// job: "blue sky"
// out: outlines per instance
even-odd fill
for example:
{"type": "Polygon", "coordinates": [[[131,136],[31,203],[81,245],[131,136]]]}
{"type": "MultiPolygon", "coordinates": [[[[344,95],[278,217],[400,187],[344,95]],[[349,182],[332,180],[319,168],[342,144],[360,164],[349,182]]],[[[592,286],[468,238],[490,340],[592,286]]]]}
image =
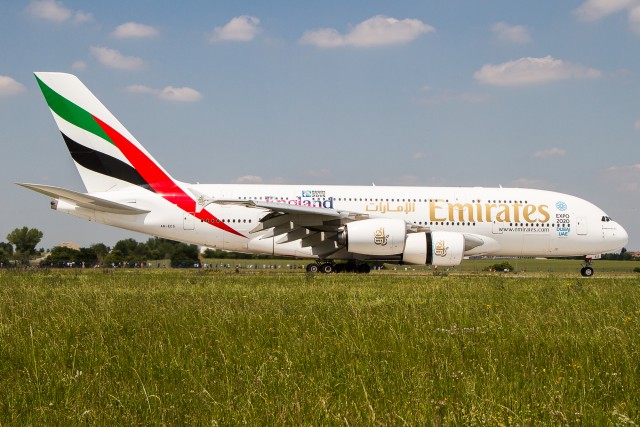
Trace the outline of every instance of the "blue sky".
{"type": "Polygon", "coordinates": [[[592,200],[630,232],[629,250],[640,249],[639,201],[640,191],[640,0],[597,0],[525,2],[503,1],[216,2],[0,0],[0,147],[0,188],[4,196],[0,211],[0,242],[15,227],[36,227],[44,232],[43,247],[49,248],[65,240],[85,246],[101,241],[110,245],[127,236],[146,241],[145,236],[90,223],[50,211],[47,198],[17,186],[15,182],[45,183],[83,191],[82,184],[32,76],[32,71],[62,71],[76,74],[174,177],[182,180],[215,183],[282,183],[447,186],[512,186],[551,189],[592,200]]]}

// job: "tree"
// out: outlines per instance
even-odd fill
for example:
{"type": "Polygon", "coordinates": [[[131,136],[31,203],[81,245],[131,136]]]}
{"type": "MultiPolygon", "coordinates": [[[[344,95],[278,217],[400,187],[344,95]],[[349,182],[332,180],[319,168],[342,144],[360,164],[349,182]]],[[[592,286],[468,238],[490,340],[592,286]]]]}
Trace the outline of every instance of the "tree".
{"type": "Polygon", "coordinates": [[[627,249],[623,247],[621,250],[620,255],[620,259],[623,260],[627,260],[627,261],[632,259],[631,254],[628,253],[627,249]]]}
{"type": "Polygon", "coordinates": [[[143,243],[140,243],[135,240],[131,238],[121,240],[116,243],[113,249],[120,251],[123,257],[123,261],[129,263],[138,263],[146,261],[149,257],[148,256],[147,246],[143,243]]]}
{"type": "Polygon", "coordinates": [[[96,244],[92,244],[90,247],[96,255],[97,261],[101,265],[104,261],[105,257],[109,254],[110,250],[111,249],[104,244],[102,243],[98,243],[96,244]]]}
{"type": "Polygon", "coordinates": [[[162,238],[152,237],[147,240],[146,245],[147,250],[149,255],[149,259],[158,260],[166,259],[170,259],[173,255],[176,249],[179,244],[178,242],[162,238]]]}
{"type": "Polygon", "coordinates": [[[51,249],[50,253],[44,261],[44,264],[49,266],[62,267],[69,263],[75,262],[78,258],[80,251],[67,247],[58,246],[51,249]]]}
{"type": "Polygon", "coordinates": [[[0,242],[0,262],[3,266],[7,266],[10,259],[12,258],[13,254],[13,247],[11,244],[4,242],[0,242]]]}
{"type": "Polygon", "coordinates": [[[28,262],[29,256],[35,253],[35,248],[42,238],[43,234],[41,231],[35,228],[30,229],[26,226],[21,229],[17,228],[7,235],[7,240],[16,247],[13,255],[24,263],[28,262]]]}
{"type": "Polygon", "coordinates": [[[198,249],[196,245],[190,245],[179,243],[176,247],[175,251],[171,258],[171,267],[191,267],[196,264],[200,264],[198,249]]]}
{"type": "Polygon", "coordinates": [[[52,249],[48,257],[44,261],[44,265],[59,267],[64,267],[71,263],[77,266],[85,266],[89,267],[94,265],[97,260],[96,254],[92,248],[81,248],[78,250],[66,247],[57,246],[52,249]]]}
{"type": "Polygon", "coordinates": [[[124,256],[121,250],[117,249],[113,249],[104,259],[104,264],[108,266],[113,264],[117,265],[124,261],[124,256]]]}

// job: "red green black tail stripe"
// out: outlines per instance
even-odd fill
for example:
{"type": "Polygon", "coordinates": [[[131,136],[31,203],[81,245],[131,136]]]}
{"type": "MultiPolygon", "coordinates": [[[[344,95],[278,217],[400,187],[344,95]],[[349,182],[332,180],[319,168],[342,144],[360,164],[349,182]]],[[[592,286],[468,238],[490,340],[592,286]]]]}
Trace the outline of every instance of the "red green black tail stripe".
{"type": "Polygon", "coordinates": [[[57,93],[36,76],[39,85],[50,108],[62,119],[99,137],[107,142],[116,146],[131,164],[135,174],[130,171],[130,166],[105,154],[89,148],[79,149],[76,145],[81,145],[62,134],[68,147],[73,146],[72,156],[77,157],[85,162],[78,162],[83,165],[90,164],[94,165],[97,172],[130,182],[157,193],[169,202],[174,204],[184,211],[203,221],[230,233],[243,237],[243,235],[218,219],[206,210],[195,213],[196,201],[183,190],[151,159],[134,144],[106,123],[74,103],[57,93]]]}
{"type": "Polygon", "coordinates": [[[80,144],[61,132],[62,136],[73,159],[76,162],[85,168],[100,174],[113,177],[118,179],[144,188],[150,191],[154,192],[154,190],[134,168],[128,164],[120,160],[106,154],[80,144]]]}

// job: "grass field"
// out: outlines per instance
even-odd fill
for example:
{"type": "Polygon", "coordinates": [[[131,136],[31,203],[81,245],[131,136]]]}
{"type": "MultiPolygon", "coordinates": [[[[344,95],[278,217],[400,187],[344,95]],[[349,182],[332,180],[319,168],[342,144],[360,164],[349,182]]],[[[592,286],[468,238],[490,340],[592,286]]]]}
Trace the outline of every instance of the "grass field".
{"type": "MultiPolygon", "coordinates": [[[[574,276],[579,276],[580,269],[583,264],[581,260],[553,259],[482,259],[478,260],[465,260],[458,266],[448,269],[451,274],[461,273],[484,274],[483,268],[505,261],[509,262],[517,273],[549,273],[555,276],[559,273],[574,276]]],[[[263,269],[273,267],[280,269],[288,269],[292,267],[302,267],[312,261],[309,260],[297,259],[261,260],[206,259],[202,262],[212,266],[228,265],[232,267],[236,265],[245,268],[263,269]]],[[[640,266],[640,261],[630,261],[596,260],[593,264],[596,276],[602,273],[609,275],[633,273],[633,269],[640,266]]],[[[399,265],[385,264],[387,269],[393,271],[432,271],[432,266],[399,265]]],[[[152,266],[159,265],[170,265],[170,260],[152,263],[152,266]]]]}
{"type": "Polygon", "coordinates": [[[180,424],[203,425],[405,425],[634,425],[640,422],[640,279],[633,275],[601,275],[588,279],[549,275],[459,274],[435,278],[432,274],[309,275],[301,273],[152,270],[0,272],[0,425],[59,425],[98,424],[141,425],[180,424]]]}

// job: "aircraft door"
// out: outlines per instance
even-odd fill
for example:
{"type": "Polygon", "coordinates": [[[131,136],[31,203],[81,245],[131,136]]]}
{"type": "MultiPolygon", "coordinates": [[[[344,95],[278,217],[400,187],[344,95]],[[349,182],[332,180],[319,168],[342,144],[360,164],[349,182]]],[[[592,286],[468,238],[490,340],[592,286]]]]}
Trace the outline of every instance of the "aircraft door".
{"type": "Polygon", "coordinates": [[[577,225],[577,234],[580,235],[587,235],[588,231],[587,217],[577,217],[577,221],[576,219],[577,225]]]}
{"type": "Polygon", "coordinates": [[[494,220],[493,223],[493,228],[492,230],[493,234],[503,234],[502,227],[502,223],[498,223],[498,222],[494,220]]]}
{"type": "Polygon", "coordinates": [[[192,213],[184,212],[183,215],[183,229],[186,230],[194,230],[195,228],[195,218],[193,214],[192,213]]]}

